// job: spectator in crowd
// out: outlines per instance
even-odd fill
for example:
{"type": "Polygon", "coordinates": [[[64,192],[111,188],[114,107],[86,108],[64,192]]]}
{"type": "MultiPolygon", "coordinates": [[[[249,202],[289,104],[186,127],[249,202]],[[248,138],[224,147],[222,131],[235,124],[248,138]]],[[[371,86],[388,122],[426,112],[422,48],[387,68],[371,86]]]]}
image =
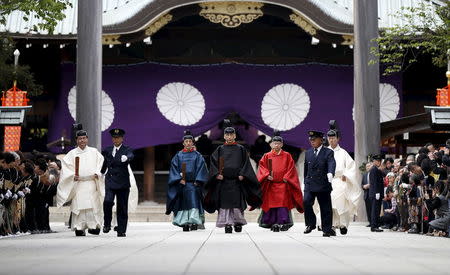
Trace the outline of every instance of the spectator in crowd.
{"type": "Polygon", "coordinates": [[[386,158],[384,162],[384,169],[382,171],[384,176],[385,176],[390,172],[391,172],[394,166],[393,167],[394,163],[394,160],[391,158],[386,158]]]}
{"type": "Polygon", "coordinates": [[[383,215],[381,218],[381,223],[383,224],[382,228],[385,229],[394,229],[396,232],[397,222],[397,203],[395,199],[394,198],[394,191],[393,189],[390,185],[386,190],[386,194],[384,199],[383,202],[383,215]]]}
{"type": "Polygon", "coordinates": [[[371,208],[371,202],[369,198],[369,186],[370,188],[369,179],[369,172],[372,167],[372,163],[370,162],[365,165],[365,172],[362,177],[362,181],[361,185],[364,192],[363,196],[365,204],[366,213],[368,220],[369,224],[368,227],[370,226],[371,208]]]}
{"type": "Polygon", "coordinates": [[[49,168],[47,160],[54,159],[54,157],[44,158],[38,154],[26,154],[19,151],[15,152],[6,152],[0,153],[0,177],[3,178],[3,183],[0,188],[0,235],[6,235],[29,232],[34,234],[39,233],[47,233],[52,232],[49,225],[49,206],[52,204],[59,178],[59,172],[58,165],[55,163],[49,168]]]}
{"type": "Polygon", "coordinates": [[[427,208],[430,212],[436,210],[436,215],[435,219],[430,222],[429,231],[429,235],[438,236],[448,236],[448,232],[446,232],[450,224],[450,215],[448,195],[448,186],[446,182],[442,181],[438,181],[434,187],[432,191],[432,199],[425,195],[427,208]]]}

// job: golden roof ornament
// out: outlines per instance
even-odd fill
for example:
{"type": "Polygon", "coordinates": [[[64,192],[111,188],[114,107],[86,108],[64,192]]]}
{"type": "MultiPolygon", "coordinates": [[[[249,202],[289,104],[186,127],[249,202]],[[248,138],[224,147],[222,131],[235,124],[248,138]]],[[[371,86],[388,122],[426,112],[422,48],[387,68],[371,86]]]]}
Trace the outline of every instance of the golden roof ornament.
{"type": "Polygon", "coordinates": [[[316,35],[317,31],[317,28],[307,19],[298,12],[297,11],[293,11],[293,12],[290,16],[290,20],[304,30],[304,31],[313,36],[316,35]]]}
{"type": "Polygon", "coordinates": [[[235,28],[239,26],[244,23],[250,23],[263,15],[263,11],[261,9],[264,4],[262,3],[246,1],[227,1],[225,2],[214,2],[200,3],[199,5],[202,9],[199,14],[201,16],[207,19],[213,23],[219,23],[228,28],[235,28]]]}

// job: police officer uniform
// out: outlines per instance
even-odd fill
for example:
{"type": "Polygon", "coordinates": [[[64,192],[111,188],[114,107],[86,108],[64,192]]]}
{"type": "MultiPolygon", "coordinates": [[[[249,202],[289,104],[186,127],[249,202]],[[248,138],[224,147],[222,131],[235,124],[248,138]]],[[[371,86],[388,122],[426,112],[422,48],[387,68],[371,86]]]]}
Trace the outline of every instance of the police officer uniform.
{"type": "MultiPolygon", "coordinates": [[[[332,209],[331,194],[332,188],[331,181],[334,176],[336,165],[333,150],[326,148],[323,144],[316,148],[311,148],[305,152],[304,177],[304,183],[305,187],[304,196],[305,222],[307,227],[304,232],[306,235],[316,228],[316,217],[313,208],[316,197],[319,203],[322,224],[323,236],[326,237],[335,236],[336,234],[332,227],[332,209]]],[[[309,131],[308,134],[310,140],[317,138],[323,138],[324,134],[318,131],[309,131]]]]}
{"type": "MultiPolygon", "coordinates": [[[[112,209],[114,205],[114,200],[116,197],[117,203],[117,237],[125,237],[126,233],[128,218],[128,201],[130,190],[130,183],[128,166],[134,157],[133,150],[129,147],[121,144],[117,147],[113,145],[106,148],[102,153],[104,157],[104,163],[102,169],[103,174],[106,170],[105,183],[105,197],[103,205],[104,215],[104,225],[103,232],[107,233],[111,230],[112,213],[112,209]]],[[[121,129],[111,129],[110,133],[112,137],[122,137],[125,135],[125,131],[121,129]]]]}

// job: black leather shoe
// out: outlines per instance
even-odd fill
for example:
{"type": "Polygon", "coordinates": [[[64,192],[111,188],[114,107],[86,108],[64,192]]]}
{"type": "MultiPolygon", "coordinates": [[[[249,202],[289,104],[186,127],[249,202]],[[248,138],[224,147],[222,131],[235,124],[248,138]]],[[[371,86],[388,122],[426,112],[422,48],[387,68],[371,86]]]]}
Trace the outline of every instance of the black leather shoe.
{"type": "Polygon", "coordinates": [[[225,228],[225,233],[230,234],[228,233],[232,233],[232,226],[230,225],[226,225],[225,228]]]}
{"type": "Polygon", "coordinates": [[[238,232],[242,232],[242,225],[235,225],[234,227],[234,231],[240,233],[238,232]]]}
{"type": "Polygon", "coordinates": [[[365,227],[371,227],[371,225],[369,224],[365,227]]]}
{"type": "Polygon", "coordinates": [[[288,231],[290,227],[288,227],[290,226],[285,224],[281,226],[280,231],[288,231]]]}
{"type": "Polygon", "coordinates": [[[75,235],[78,236],[86,236],[86,234],[84,230],[75,230],[75,235]]]}
{"type": "Polygon", "coordinates": [[[190,228],[189,229],[189,225],[185,225],[184,224],[183,229],[184,232],[188,232],[190,228]]]}
{"type": "Polygon", "coordinates": [[[272,231],[275,232],[280,232],[280,226],[278,224],[274,224],[272,227],[272,231]]]}
{"type": "Polygon", "coordinates": [[[336,236],[336,231],[332,229],[329,233],[331,236],[336,236]]]}
{"type": "Polygon", "coordinates": [[[100,233],[100,228],[95,228],[97,229],[88,229],[88,233],[94,235],[99,235],[100,233]]]}
{"type": "Polygon", "coordinates": [[[190,226],[190,230],[192,231],[196,231],[198,229],[198,225],[197,224],[193,224],[190,226]]]}
{"type": "Polygon", "coordinates": [[[118,228],[118,226],[116,226],[112,229],[117,232],[118,228]]]}
{"type": "Polygon", "coordinates": [[[371,232],[383,232],[383,230],[378,228],[371,228],[371,232]]]}
{"type": "Polygon", "coordinates": [[[317,226],[317,230],[319,231],[323,231],[322,230],[321,226],[317,226]]]}
{"type": "Polygon", "coordinates": [[[110,232],[111,228],[112,227],[106,226],[104,226],[103,229],[103,233],[105,233],[105,234],[110,232]]]}
{"type": "Polygon", "coordinates": [[[126,237],[126,233],[119,233],[118,231],[117,236],[118,237],[126,237]]]}
{"type": "Polygon", "coordinates": [[[304,234],[308,234],[311,233],[315,228],[316,230],[316,226],[307,226],[304,232],[304,234]]]}
{"type": "Polygon", "coordinates": [[[348,231],[349,230],[345,227],[341,227],[340,230],[340,234],[342,235],[346,235],[348,231]]]}
{"type": "Polygon", "coordinates": [[[323,237],[331,237],[331,234],[327,232],[324,232],[323,235],[323,237]]]}

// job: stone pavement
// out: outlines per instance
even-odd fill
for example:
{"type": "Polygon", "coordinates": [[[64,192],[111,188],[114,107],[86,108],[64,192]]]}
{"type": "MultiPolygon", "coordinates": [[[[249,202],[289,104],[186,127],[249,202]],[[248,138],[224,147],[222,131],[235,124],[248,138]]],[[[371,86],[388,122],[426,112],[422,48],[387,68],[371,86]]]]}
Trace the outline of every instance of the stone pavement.
{"type": "Polygon", "coordinates": [[[307,236],[303,234],[304,224],[298,224],[286,232],[274,233],[258,227],[254,222],[245,226],[243,233],[224,234],[223,229],[215,228],[213,223],[207,223],[207,229],[194,232],[184,232],[168,223],[131,223],[127,238],[117,238],[114,232],[97,236],[77,237],[60,223],[51,225],[58,233],[39,235],[30,235],[0,239],[0,274],[239,274],[430,274],[450,274],[450,239],[394,232],[372,233],[362,224],[352,224],[348,235],[329,238],[323,238],[320,232],[315,231],[307,236]]]}

